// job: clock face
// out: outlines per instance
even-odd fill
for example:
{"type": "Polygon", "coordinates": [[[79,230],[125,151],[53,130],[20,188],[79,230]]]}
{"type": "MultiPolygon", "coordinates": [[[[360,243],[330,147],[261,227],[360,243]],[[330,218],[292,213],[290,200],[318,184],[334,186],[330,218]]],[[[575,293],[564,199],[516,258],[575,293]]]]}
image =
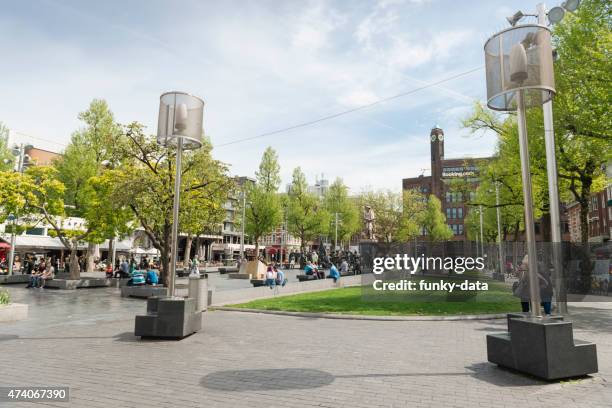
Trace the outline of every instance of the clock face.
{"type": "Polygon", "coordinates": [[[444,139],[444,135],[443,134],[439,134],[438,136],[438,140],[441,141],[445,140],[444,139]]]}
{"type": "Polygon", "coordinates": [[[436,135],[434,134],[435,135],[431,135],[431,140],[432,142],[436,141],[436,135]]]}

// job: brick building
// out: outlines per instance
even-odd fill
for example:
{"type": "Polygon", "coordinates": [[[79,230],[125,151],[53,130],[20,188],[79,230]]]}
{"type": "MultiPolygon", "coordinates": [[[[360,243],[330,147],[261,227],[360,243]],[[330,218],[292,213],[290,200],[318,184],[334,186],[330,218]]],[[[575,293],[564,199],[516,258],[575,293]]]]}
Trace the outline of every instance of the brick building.
{"type": "MultiPolygon", "coordinates": [[[[589,242],[604,242],[612,239],[612,184],[602,191],[591,195],[589,204],[588,221],[588,236],[589,242]]],[[[567,212],[569,224],[569,230],[572,242],[581,242],[580,206],[578,202],[572,202],[567,207],[567,212]]]]}
{"type": "Polygon", "coordinates": [[[442,129],[436,126],[430,132],[430,150],[431,176],[422,176],[402,179],[402,190],[416,190],[426,195],[435,194],[442,204],[442,209],[446,217],[447,222],[454,234],[454,240],[467,241],[467,232],[465,228],[465,222],[469,209],[466,204],[472,197],[465,197],[463,193],[452,191],[449,185],[450,180],[461,179],[474,185],[469,194],[473,195],[478,185],[479,175],[478,163],[490,158],[452,158],[448,159],[444,157],[444,133],[442,129]]]}

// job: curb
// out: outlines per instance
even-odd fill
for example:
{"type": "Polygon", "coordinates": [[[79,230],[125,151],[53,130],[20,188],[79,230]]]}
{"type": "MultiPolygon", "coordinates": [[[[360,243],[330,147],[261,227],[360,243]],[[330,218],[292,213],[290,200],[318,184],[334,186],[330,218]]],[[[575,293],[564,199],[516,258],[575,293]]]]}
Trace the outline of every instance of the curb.
{"type": "Polygon", "coordinates": [[[388,321],[452,321],[475,320],[483,320],[504,319],[508,316],[506,313],[500,314],[463,315],[435,316],[380,316],[358,315],[343,314],[323,313],[299,312],[295,312],[272,310],[253,309],[217,306],[218,307],[209,307],[209,310],[267,314],[287,316],[313,318],[353,320],[388,321]]]}

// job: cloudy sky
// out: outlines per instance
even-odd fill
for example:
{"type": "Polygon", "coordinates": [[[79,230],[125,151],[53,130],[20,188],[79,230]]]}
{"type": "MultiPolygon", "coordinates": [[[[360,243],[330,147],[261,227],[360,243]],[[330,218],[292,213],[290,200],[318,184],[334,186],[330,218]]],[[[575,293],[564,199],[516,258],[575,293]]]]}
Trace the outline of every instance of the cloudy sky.
{"type": "Polygon", "coordinates": [[[436,123],[446,131],[446,157],[482,156],[492,153],[495,139],[489,135],[471,136],[459,126],[474,100],[485,100],[484,70],[478,70],[444,83],[317,124],[240,143],[227,143],[264,134],[361,106],[469,71],[484,65],[482,47],[489,35],[506,26],[504,17],[521,8],[526,11],[534,10],[536,1],[469,0],[409,0],[365,1],[355,0],[159,1],[145,0],[105,1],[23,0],[4,3],[0,15],[0,120],[10,128],[12,142],[26,141],[48,150],[61,151],[75,129],[81,126],[76,116],[95,98],[106,99],[119,122],[141,121],[155,134],[159,94],[169,90],[181,90],[201,96],[205,101],[205,130],[215,144],[214,156],[230,164],[232,174],[253,175],[265,147],[273,146],[279,154],[284,183],[289,181],[292,168],[301,166],[311,181],[323,173],[327,179],[342,177],[355,193],[366,187],[400,189],[402,177],[416,176],[429,167],[429,131],[436,123]]]}

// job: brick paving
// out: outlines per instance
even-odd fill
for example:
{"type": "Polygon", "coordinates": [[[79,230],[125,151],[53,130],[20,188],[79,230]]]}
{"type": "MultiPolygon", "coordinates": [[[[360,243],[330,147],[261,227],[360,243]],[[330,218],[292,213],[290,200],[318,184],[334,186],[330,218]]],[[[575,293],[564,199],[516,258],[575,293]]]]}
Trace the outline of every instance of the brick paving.
{"type": "Polygon", "coordinates": [[[219,311],[206,313],[202,331],[181,341],[141,341],[133,336],[134,315],[145,311],[145,303],[141,300],[120,298],[114,289],[82,290],[74,292],[28,290],[10,287],[14,299],[30,303],[31,317],[28,321],[0,325],[1,372],[0,386],[65,385],[71,388],[71,403],[6,403],[2,406],[113,407],[417,407],[612,407],[612,310],[590,307],[572,308],[577,338],[597,342],[600,372],[594,376],[575,381],[548,383],[498,368],[486,362],[486,333],[504,330],[504,321],[425,321],[393,322],[319,319],[219,311]]]}

